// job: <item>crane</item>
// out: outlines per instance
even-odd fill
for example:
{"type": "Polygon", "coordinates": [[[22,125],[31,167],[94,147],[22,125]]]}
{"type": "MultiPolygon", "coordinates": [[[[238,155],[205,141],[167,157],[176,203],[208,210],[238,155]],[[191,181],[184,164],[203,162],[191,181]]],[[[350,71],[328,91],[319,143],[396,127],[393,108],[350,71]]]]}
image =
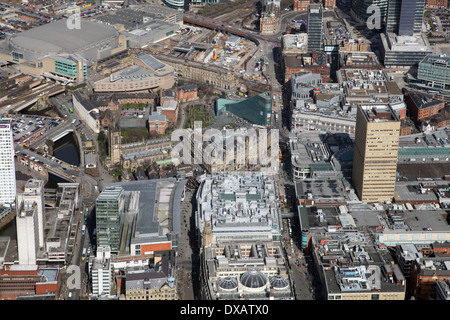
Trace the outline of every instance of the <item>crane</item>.
{"type": "Polygon", "coordinates": [[[212,44],[215,49],[215,51],[212,57],[212,61],[213,60],[215,61],[217,58],[218,49],[219,45],[214,43],[212,44]]]}

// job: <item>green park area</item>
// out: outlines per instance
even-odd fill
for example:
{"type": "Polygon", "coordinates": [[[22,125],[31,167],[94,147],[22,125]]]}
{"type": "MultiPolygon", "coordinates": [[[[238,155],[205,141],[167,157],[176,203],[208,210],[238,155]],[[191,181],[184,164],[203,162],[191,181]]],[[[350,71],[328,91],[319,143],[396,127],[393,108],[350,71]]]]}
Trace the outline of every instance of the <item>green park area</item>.
{"type": "Polygon", "coordinates": [[[129,103],[122,105],[122,109],[144,109],[148,106],[144,103],[129,103]]]}
{"type": "Polygon", "coordinates": [[[186,107],[186,120],[184,128],[186,129],[189,128],[193,128],[194,126],[194,122],[197,121],[201,121],[202,123],[202,127],[205,128],[212,125],[214,122],[214,120],[210,112],[206,107],[198,106],[190,106],[186,107]]]}

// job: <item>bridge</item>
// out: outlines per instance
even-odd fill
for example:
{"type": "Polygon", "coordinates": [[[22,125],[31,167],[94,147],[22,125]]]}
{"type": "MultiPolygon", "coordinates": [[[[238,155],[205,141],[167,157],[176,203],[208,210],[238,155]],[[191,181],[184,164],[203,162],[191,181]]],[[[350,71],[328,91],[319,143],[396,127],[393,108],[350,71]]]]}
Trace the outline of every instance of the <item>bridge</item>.
{"type": "Polygon", "coordinates": [[[36,149],[38,147],[45,143],[48,138],[54,142],[55,142],[63,137],[69,133],[74,132],[75,132],[74,126],[70,122],[66,121],[57,126],[55,129],[49,130],[43,135],[42,135],[31,143],[30,146],[36,149]]]}
{"type": "Polygon", "coordinates": [[[248,30],[244,30],[241,28],[235,27],[227,23],[217,19],[213,19],[197,15],[190,13],[185,13],[183,17],[183,22],[186,23],[203,27],[214,30],[220,30],[227,33],[233,34],[237,36],[245,38],[253,42],[257,45],[261,44],[260,43],[259,35],[254,34],[248,30]]]}
{"type": "Polygon", "coordinates": [[[42,97],[50,97],[56,95],[60,93],[65,92],[65,88],[57,83],[45,86],[45,84],[40,86],[35,90],[28,94],[24,94],[24,95],[17,98],[12,98],[6,100],[9,105],[6,108],[8,111],[19,112],[27,108],[37,102],[42,97]]]}
{"type": "Polygon", "coordinates": [[[48,173],[52,173],[52,174],[70,182],[74,183],[75,182],[76,176],[69,174],[71,173],[67,173],[63,170],[59,170],[61,169],[57,168],[50,166],[51,167],[47,167],[47,169],[48,173]]]}

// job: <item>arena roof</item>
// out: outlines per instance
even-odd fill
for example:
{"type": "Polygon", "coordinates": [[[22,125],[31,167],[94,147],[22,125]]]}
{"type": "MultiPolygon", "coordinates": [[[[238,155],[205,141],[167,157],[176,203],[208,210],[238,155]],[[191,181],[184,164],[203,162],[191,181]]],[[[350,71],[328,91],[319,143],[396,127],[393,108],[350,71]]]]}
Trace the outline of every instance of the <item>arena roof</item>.
{"type": "Polygon", "coordinates": [[[41,53],[45,55],[52,53],[59,53],[63,52],[70,53],[75,53],[81,49],[85,48],[114,36],[118,36],[118,32],[114,27],[99,23],[87,20],[81,20],[79,29],[75,28],[71,29],[67,27],[67,19],[62,19],[14,35],[10,40],[10,50],[22,50],[35,53],[41,53]]]}

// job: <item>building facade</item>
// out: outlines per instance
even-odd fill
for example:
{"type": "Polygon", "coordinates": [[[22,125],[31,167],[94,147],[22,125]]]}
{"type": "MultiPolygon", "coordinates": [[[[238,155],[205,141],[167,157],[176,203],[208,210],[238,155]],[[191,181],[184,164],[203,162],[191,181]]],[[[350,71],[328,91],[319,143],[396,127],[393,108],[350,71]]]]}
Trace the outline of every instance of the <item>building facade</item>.
{"type": "Polygon", "coordinates": [[[110,247],[112,252],[118,252],[120,248],[123,220],[125,209],[125,197],[124,190],[120,187],[112,187],[103,190],[100,194],[96,201],[96,218],[97,240],[97,247],[110,247]]]}
{"type": "Polygon", "coordinates": [[[0,119],[0,178],[2,182],[0,186],[0,205],[6,206],[13,205],[16,197],[16,178],[15,174],[14,151],[13,137],[11,125],[11,119],[3,118],[5,119],[0,119]]]}
{"type": "Polygon", "coordinates": [[[98,247],[97,249],[96,256],[90,257],[89,262],[89,273],[91,281],[92,289],[92,295],[97,297],[102,296],[110,297],[113,280],[113,273],[111,259],[111,251],[110,247],[98,247]]]}
{"type": "Polygon", "coordinates": [[[355,135],[353,167],[353,184],[358,195],[361,201],[367,202],[390,201],[394,198],[397,167],[399,138],[400,134],[400,121],[394,111],[389,106],[371,107],[358,106],[355,135]]]}
{"type": "Polygon", "coordinates": [[[323,11],[322,4],[313,3],[309,5],[308,10],[307,32],[308,36],[307,50],[310,54],[314,51],[321,51],[323,48],[323,34],[322,36],[323,30],[323,11]]]}
{"type": "Polygon", "coordinates": [[[423,82],[425,86],[431,89],[442,90],[450,90],[450,57],[445,56],[441,55],[430,54],[422,59],[419,63],[418,66],[417,76],[418,80],[423,82]]]}
{"type": "Polygon", "coordinates": [[[404,35],[408,35],[410,36],[416,33],[421,33],[422,29],[422,24],[423,16],[424,12],[425,0],[388,0],[388,6],[386,22],[386,32],[391,32],[396,34],[400,36],[404,35]]]}

